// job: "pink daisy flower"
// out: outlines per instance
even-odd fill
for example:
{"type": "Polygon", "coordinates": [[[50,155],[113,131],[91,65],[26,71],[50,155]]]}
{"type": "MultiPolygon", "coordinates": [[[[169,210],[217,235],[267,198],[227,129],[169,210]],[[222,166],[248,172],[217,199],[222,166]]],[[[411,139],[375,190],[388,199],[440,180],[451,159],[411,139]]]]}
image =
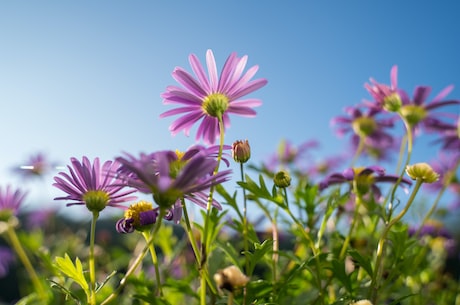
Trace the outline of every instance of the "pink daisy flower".
{"type": "Polygon", "coordinates": [[[212,51],[208,50],[206,54],[206,60],[208,75],[196,55],[192,54],[188,58],[195,77],[180,67],[176,67],[172,74],[173,78],[183,87],[169,86],[161,96],[164,104],[180,104],[178,108],[172,109],[161,114],[161,118],[177,115],[181,115],[170,126],[170,131],[174,135],[183,130],[188,137],[191,128],[195,123],[201,120],[196,136],[197,140],[201,138],[208,144],[213,144],[220,134],[219,127],[219,119],[221,118],[226,129],[230,125],[229,114],[233,113],[241,116],[252,117],[257,113],[251,108],[261,105],[261,100],[252,98],[240,99],[245,95],[249,94],[266,85],[267,79],[260,79],[252,80],[258,69],[257,65],[250,68],[243,74],[248,59],[246,55],[240,58],[234,52],[228,57],[219,76],[217,70],[215,59],[212,51]]]}

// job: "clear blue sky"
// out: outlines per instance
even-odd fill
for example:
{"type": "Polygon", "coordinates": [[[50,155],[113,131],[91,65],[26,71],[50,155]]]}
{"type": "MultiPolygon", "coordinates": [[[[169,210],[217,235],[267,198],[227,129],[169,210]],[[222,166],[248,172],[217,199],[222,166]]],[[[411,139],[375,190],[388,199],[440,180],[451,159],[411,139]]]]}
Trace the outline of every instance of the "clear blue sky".
{"type": "MultiPolygon", "coordinates": [[[[232,117],[232,125],[226,136],[228,144],[238,139],[249,139],[252,145],[254,161],[267,157],[283,137],[298,143],[310,139],[320,139],[324,155],[344,148],[346,140],[337,139],[329,125],[331,117],[342,114],[343,107],[355,105],[369,96],[362,86],[371,76],[382,82],[388,82],[391,65],[399,65],[399,84],[410,91],[418,84],[432,85],[434,94],[449,84],[457,85],[450,97],[460,99],[460,1],[165,1],[113,1],[1,1],[0,6],[0,126],[1,134],[0,183],[12,181],[8,173],[10,167],[38,151],[46,152],[51,159],[67,165],[69,157],[89,156],[110,159],[125,151],[134,153],[162,149],[184,149],[194,143],[194,137],[187,138],[182,134],[172,137],[167,129],[173,118],[159,119],[159,114],[170,108],[163,105],[160,95],[168,85],[175,84],[170,74],[176,65],[189,69],[188,54],[195,53],[204,62],[206,49],[212,49],[220,66],[231,52],[249,56],[248,66],[259,64],[258,77],[268,78],[268,85],[252,95],[264,100],[255,119],[232,117]]],[[[458,113],[458,107],[451,110],[458,113]]]]}

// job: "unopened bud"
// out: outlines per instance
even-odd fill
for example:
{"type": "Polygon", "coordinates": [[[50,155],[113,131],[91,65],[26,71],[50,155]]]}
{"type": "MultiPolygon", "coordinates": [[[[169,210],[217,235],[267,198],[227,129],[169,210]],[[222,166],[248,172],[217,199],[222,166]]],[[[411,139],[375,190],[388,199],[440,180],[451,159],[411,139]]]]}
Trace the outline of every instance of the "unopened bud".
{"type": "Polygon", "coordinates": [[[275,185],[280,188],[285,188],[291,185],[291,177],[287,171],[283,170],[280,171],[275,174],[275,175],[273,180],[275,185]]]}
{"type": "Polygon", "coordinates": [[[243,163],[247,162],[250,158],[251,154],[251,151],[250,146],[248,140],[242,141],[243,140],[238,140],[232,144],[232,156],[235,161],[239,163],[243,163]]]}
{"type": "Polygon", "coordinates": [[[214,274],[214,279],[217,285],[221,289],[225,289],[232,292],[237,288],[246,286],[245,285],[249,282],[249,278],[241,272],[239,268],[233,265],[221,270],[214,274]]]}

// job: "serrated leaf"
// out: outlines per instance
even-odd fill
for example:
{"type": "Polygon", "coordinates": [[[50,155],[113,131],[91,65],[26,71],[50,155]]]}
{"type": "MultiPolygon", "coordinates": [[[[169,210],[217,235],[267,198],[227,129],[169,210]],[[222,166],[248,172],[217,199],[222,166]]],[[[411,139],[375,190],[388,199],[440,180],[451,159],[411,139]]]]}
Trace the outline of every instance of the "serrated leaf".
{"type": "Polygon", "coordinates": [[[262,175],[259,175],[259,182],[260,186],[253,180],[246,174],[246,181],[242,182],[242,181],[237,182],[240,186],[252,193],[247,195],[248,199],[252,199],[263,198],[275,203],[280,206],[284,207],[283,202],[284,202],[282,196],[277,195],[273,195],[268,189],[262,175]]]}
{"type": "Polygon", "coordinates": [[[56,265],[59,270],[70,278],[74,281],[88,294],[89,292],[89,287],[87,282],[84,276],[83,271],[82,265],[80,259],[77,257],[74,264],[66,252],[64,257],[56,257],[55,262],[56,260],[56,265]]]}
{"type": "Polygon", "coordinates": [[[265,240],[262,244],[258,243],[254,243],[254,252],[245,252],[249,259],[249,268],[247,272],[248,276],[252,275],[256,265],[263,257],[268,251],[272,250],[273,246],[273,241],[271,240],[265,240]]]}

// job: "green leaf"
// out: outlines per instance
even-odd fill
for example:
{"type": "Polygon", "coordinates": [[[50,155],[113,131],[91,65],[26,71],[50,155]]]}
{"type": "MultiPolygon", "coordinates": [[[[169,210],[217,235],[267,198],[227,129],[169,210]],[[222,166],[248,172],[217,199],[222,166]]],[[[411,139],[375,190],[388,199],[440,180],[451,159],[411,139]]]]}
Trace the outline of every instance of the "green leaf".
{"type": "Polygon", "coordinates": [[[249,191],[248,198],[249,199],[261,198],[269,200],[280,206],[284,207],[283,201],[284,203],[283,197],[277,194],[272,194],[268,189],[262,175],[259,175],[259,182],[260,186],[253,180],[246,174],[245,180],[247,180],[243,182],[241,181],[237,182],[240,186],[249,191]]]}
{"type": "Polygon", "coordinates": [[[252,275],[256,265],[262,260],[264,256],[267,252],[272,251],[273,245],[273,240],[265,240],[262,244],[258,243],[254,243],[254,252],[245,252],[249,259],[249,267],[247,273],[248,276],[252,275]]]}
{"type": "Polygon", "coordinates": [[[74,302],[78,305],[82,304],[81,303],[77,296],[76,296],[69,290],[65,287],[58,283],[52,280],[50,280],[51,284],[50,287],[59,290],[68,297],[72,298],[74,302]]]}
{"type": "Polygon", "coordinates": [[[371,266],[370,258],[368,257],[364,257],[356,250],[349,250],[348,253],[353,259],[353,260],[357,262],[357,264],[365,270],[370,277],[374,276],[373,275],[372,264],[371,266]]]}
{"type": "Polygon", "coordinates": [[[345,263],[342,259],[342,261],[335,259],[330,263],[332,263],[331,268],[335,277],[342,283],[348,292],[352,293],[353,291],[350,277],[347,274],[345,268],[345,263]]]}
{"type": "Polygon", "coordinates": [[[84,276],[81,262],[77,256],[74,264],[66,252],[64,258],[60,257],[56,257],[55,262],[56,260],[56,265],[59,270],[70,278],[74,281],[89,295],[89,286],[84,276]]]}
{"type": "Polygon", "coordinates": [[[243,216],[237,203],[236,198],[236,190],[233,194],[233,196],[231,196],[221,184],[217,184],[219,185],[216,185],[216,189],[217,193],[223,197],[226,202],[222,202],[225,204],[227,204],[231,206],[237,213],[241,221],[242,219],[243,221],[243,216]]]}
{"type": "Polygon", "coordinates": [[[239,266],[239,255],[232,244],[229,242],[224,242],[218,239],[217,238],[216,243],[217,247],[221,250],[226,253],[230,260],[233,265],[239,266]]]}

